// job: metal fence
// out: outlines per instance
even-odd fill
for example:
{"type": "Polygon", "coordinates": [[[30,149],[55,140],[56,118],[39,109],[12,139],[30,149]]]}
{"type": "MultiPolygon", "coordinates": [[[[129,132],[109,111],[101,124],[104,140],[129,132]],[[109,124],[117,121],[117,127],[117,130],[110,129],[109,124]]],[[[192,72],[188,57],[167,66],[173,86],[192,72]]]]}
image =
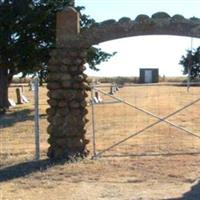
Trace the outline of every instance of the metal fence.
{"type": "Polygon", "coordinates": [[[92,86],[90,101],[93,139],[93,157],[108,156],[131,156],[160,155],[183,154],[193,154],[200,153],[200,121],[199,117],[200,113],[200,87],[198,83],[191,84],[190,90],[185,84],[148,84],[144,85],[140,84],[126,85],[120,88],[115,85],[100,85],[92,86]]]}
{"type": "Polygon", "coordinates": [[[19,163],[27,161],[37,160],[41,157],[46,157],[46,151],[48,146],[47,141],[48,136],[46,132],[47,124],[46,118],[47,98],[46,91],[47,93],[46,87],[38,87],[38,79],[34,79],[30,85],[26,84],[20,84],[12,85],[9,89],[9,98],[13,100],[10,102],[18,102],[19,100],[16,94],[16,90],[20,90],[20,94],[22,103],[12,107],[10,109],[6,115],[0,117],[0,167],[7,165],[19,163]]]}
{"type": "MultiPolygon", "coordinates": [[[[136,84],[120,86],[107,84],[93,85],[91,89],[91,94],[88,98],[88,118],[90,120],[86,127],[87,131],[87,135],[92,141],[88,146],[94,157],[107,156],[132,156],[182,154],[192,154],[200,152],[200,86],[196,83],[187,91],[187,85],[173,84],[152,84],[142,85],[136,84]]],[[[41,158],[46,158],[46,152],[48,148],[47,119],[46,112],[47,106],[47,91],[46,87],[37,87],[39,82],[35,82],[36,88],[32,91],[28,85],[23,85],[23,94],[30,102],[12,107],[6,116],[1,116],[0,121],[0,167],[12,164],[35,160],[41,158]]],[[[22,87],[18,85],[9,89],[10,98],[16,101],[16,88],[22,87]]]]}

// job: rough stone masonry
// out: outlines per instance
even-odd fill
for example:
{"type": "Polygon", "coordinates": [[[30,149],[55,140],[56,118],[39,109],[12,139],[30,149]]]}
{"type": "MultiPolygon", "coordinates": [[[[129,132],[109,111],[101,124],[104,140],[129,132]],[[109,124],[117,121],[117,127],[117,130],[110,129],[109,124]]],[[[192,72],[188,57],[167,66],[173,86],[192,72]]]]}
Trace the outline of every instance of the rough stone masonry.
{"type": "Polygon", "coordinates": [[[79,34],[79,14],[72,8],[67,8],[58,14],[57,19],[57,48],[51,52],[51,58],[49,64],[49,73],[47,82],[48,94],[49,99],[47,103],[51,106],[47,110],[49,125],[47,131],[49,135],[48,141],[50,145],[48,152],[48,157],[55,160],[62,159],[72,159],[77,156],[86,157],[88,153],[86,146],[89,142],[85,137],[86,130],[85,129],[85,125],[88,121],[86,117],[87,112],[86,105],[87,90],[90,89],[86,80],[87,76],[84,74],[85,66],[84,68],[86,53],[86,48],[80,47],[79,43],[70,42],[79,34]]]}

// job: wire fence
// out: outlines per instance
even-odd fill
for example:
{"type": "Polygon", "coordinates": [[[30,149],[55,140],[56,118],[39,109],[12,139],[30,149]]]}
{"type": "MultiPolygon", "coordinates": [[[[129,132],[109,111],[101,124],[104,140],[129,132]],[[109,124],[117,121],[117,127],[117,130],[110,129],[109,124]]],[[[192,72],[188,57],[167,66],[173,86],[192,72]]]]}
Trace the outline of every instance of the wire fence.
{"type": "Polygon", "coordinates": [[[198,83],[192,84],[192,82],[188,93],[187,85],[179,84],[148,84],[144,85],[138,84],[124,86],[116,89],[116,86],[104,85],[94,86],[91,97],[92,101],[91,109],[93,110],[92,114],[93,128],[93,146],[94,156],[128,156],[133,155],[137,156],[142,155],[158,155],[181,154],[189,154],[200,153],[200,120],[198,116],[200,115],[200,88],[198,83]],[[112,87],[115,87],[114,92],[112,91],[112,87]]]}
{"type": "MultiPolygon", "coordinates": [[[[89,122],[86,126],[87,132],[87,136],[90,140],[88,147],[93,156],[112,156],[149,155],[199,153],[200,151],[200,104],[199,100],[200,96],[200,86],[196,83],[190,87],[189,92],[187,92],[187,85],[173,84],[149,84],[145,85],[139,84],[125,85],[118,87],[116,85],[104,84],[97,85],[93,87],[88,98],[88,116],[89,122]]],[[[16,85],[9,88],[9,98],[17,102],[16,88],[21,88],[23,94],[30,102],[15,106],[4,116],[0,117],[0,167],[23,162],[46,158],[46,154],[48,147],[47,121],[46,110],[48,108],[47,99],[47,91],[46,87],[39,87],[38,94],[36,90],[32,90],[30,86],[26,85],[16,85]],[[39,97],[37,104],[37,96],[39,97]]]]}
{"type": "Polygon", "coordinates": [[[0,167],[7,165],[19,163],[27,161],[37,160],[37,159],[46,157],[46,152],[48,147],[47,140],[48,136],[46,131],[47,127],[46,113],[47,103],[47,94],[46,86],[38,88],[38,82],[37,80],[31,85],[26,84],[22,84],[12,85],[9,89],[9,99],[13,102],[17,102],[19,101],[17,93],[20,89],[21,103],[11,107],[6,115],[0,117],[0,167]]]}

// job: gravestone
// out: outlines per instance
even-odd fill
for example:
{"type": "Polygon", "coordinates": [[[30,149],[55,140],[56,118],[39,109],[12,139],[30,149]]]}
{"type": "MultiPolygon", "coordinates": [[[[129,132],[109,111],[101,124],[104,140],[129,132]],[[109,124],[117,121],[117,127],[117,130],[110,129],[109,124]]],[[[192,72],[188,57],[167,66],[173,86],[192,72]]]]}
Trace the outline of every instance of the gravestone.
{"type": "Polygon", "coordinates": [[[17,100],[17,104],[23,104],[22,97],[21,99],[22,93],[22,92],[21,88],[17,88],[16,91],[17,100]]]}
{"type": "Polygon", "coordinates": [[[98,101],[98,103],[101,103],[103,101],[99,93],[99,92],[96,91],[95,94],[95,96],[98,101]]]}
{"type": "Polygon", "coordinates": [[[12,99],[8,99],[9,105],[9,107],[15,107],[16,105],[15,101],[12,99]]]}
{"type": "Polygon", "coordinates": [[[17,88],[16,91],[17,100],[17,104],[21,104],[28,103],[29,102],[27,98],[24,96],[21,88],[17,88]]]}

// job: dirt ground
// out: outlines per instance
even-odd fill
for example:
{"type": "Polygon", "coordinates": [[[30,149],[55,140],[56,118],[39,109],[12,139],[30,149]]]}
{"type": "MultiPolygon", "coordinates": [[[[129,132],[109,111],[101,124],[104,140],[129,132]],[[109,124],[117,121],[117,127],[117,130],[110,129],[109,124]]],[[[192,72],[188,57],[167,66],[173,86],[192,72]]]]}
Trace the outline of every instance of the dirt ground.
{"type": "Polygon", "coordinates": [[[185,196],[188,199],[199,199],[199,190],[198,175],[200,171],[199,166],[200,161],[199,156],[174,156],[170,157],[149,157],[114,159],[102,159],[94,161],[88,160],[72,164],[62,164],[55,166],[49,166],[43,163],[36,164],[25,164],[1,170],[1,183],[0,187],[1,191],[1,199],[22,199],[26,200],[45,199],[53,200],[56,199],[60,200],[69,199],[80,199],[84,200],[89,199],[177,199],[185,199],[179,197],[185,196]],[[38,169],[38,164],[40,164],[40,168],[38,169]]]}
{"type": "MultiPolygon", "coordinates": [[[[46,100],[46,90],[44,86],[40,91],[41,161],[33,161],[34,157],[34,129],[33,125],[34,109],[32,100],[33,98],[32,92],[25,88],[24,94],[32,101],[24,105],[19,105],[11,110],[8,115],[0,119],[0,200],[47,200],[63,200],[67,199],[72,200],[89,200],[94,199],[103,200],[116,199],[129,200],[188,199],[196,200],[200,199],[200,153],[200,141],[198,137],[200,134],[200,111],[198,102],[168,119],[171,122],[179,125],[180,127],[189,130],[197,136],[189,134],[182,130],[179,130],[163,122],[130,139],[116,147],[102,154],[101,158],[91,160],[93,150],[91,141],[88,147],[91,151],[91,155],[86,160],[82,160],[72,163],[60,163],[56,165],[52,165],[46,158],[47,142],[48,135],[46,133],[47,124],[45,111],[47,107],[46,100]]],[[[128,137],[157,120],[155,117],[150,117],[126,104],[118,103],[114,98],[102,95],[104,102],[116,101],[111,104],[95,105],[95,118],[96,148],[97,154],[110,146],[128,137]]],[[[166,116],[200,97],[200,87],[192,87],[190,93],[187,93],[185,87],[160,86],[147,87],[125,87],[115,94],[115,97],[119,97],[131,104],[149,111],[161,117],[166,116]]],[[[88,138],[92,140],[92,135],[91,120],[87,126],[88,130],[88,138]]],[[[15,98],[15,93],[13,87],[10,91],[10,97],[15,98]]],[[[110,88],[99,88],[107,93],[110,88]]],[[[91,111],[87,118],[91,119],[91,111]]],[[[92,107],[88,107],[90,112],[92,107]]]]}

